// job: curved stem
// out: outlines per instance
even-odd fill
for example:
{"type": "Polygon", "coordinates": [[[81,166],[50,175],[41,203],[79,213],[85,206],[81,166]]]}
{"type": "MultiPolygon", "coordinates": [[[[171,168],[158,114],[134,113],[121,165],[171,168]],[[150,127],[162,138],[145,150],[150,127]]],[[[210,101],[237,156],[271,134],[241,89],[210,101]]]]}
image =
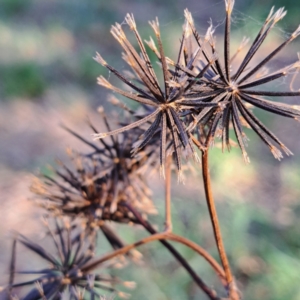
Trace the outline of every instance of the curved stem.
{"type": "Polygon", "coordinates": [[[100,264],[117,256],[122,255],[126,253],[132,249],[151,242],[159,240],[171,240],[185,245],[193,250],[203,257],[213,268],[220,277],[225,277],[224,271],[211,255],[201,247],[195,243],[189,240],[182,237],[169,232],[161,232],[163,233],[158,233],[145,238],[132,244],[125,246],[106,255],[85,266],[81,271],[83,272],[87,272],[95,268],[100,265],[100,264]]]}
{"type": "MultiPolygon", "coordinates": [[[[208,151],[209,153],[208,147],[204,150],[202,150],[202,169],[204,186],[206,198],[207,203],[213,228],[215,238],[218,250],[222,265],[224,269],[227,283],[229,291],[229,295],[230,299],[235,300],[240,299],[236,289],[234,281],[224,246],[220,228],[212,191],[211,186],[211,182],[209,168],[208,151]]],[[[209,138],[206,145],[209,146],[209,138]]]]}
{"type": "Polygon", "coordinates": [[[226,277],[226,276],[223,270],[217,261],[205,250],[202,247],[195,243],[181,236],[176,235],[172,233],[168,234],[170,235],[167,235],[166,239],[174,241],[182,244],[190,248],[196,252],[206,260],[211,266],[220,278],[223,281],[226,277]]]}
{"type": "Polygon", "coordinates": [[[157,240],[166,239],[169,234],[168,232],[163,232],[145,238],[132,244],[128,245],[127,245],[104,256],[85,266],[81,271],[84,272],[88,272],[94,269],[104,262],[109,260],[117,256],[126,254],[129,251],[137,247],[157,240]]]}
{"type": "MultiPolygon", "coordinates": [[[[219,299],[215,291],[207,286],[203,280],[198,276],[188,263],[183,257],[170,243],[165,240],[160,240],[160,241],[172,254],[178,261],[186,270],[197,284],[207,295],[210,299],[214,300],[219,299]]],[[[140,213],[133,207],[128,203],[124,203],[125,206],[131,211],[142,226],[151,234],[157,234],[157,232],[153,227],[148,221],[144,220],[140,213]]],[[[223,284],[226,284],[225,275],[222,269],[219,266],[218,271],[223,272],[223,274],[218,274],[220,277],[223,284]]]]}

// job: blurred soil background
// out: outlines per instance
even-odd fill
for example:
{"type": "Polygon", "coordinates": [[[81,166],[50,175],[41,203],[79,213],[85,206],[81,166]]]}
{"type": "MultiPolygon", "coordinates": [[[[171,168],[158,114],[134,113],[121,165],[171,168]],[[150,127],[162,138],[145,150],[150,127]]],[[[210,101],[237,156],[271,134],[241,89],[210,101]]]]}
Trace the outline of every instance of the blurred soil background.
{"type": "MultiPolygon", "coordinates": [[[[59,125],[64,124],[89,138],[90,133],[85,122],[87,116],[102,128],[96,110],[102,104],[108,113],[111,108],[107,101],[108,92],[96,84],[96,76],[103,75],[114,82],[118,81],[92,59],[96,51],[100,52],[107,61],[119,70],[129,69],[121,58],[121,48],[109,33],[110,26],[116,22],[122,23],[127,12],[134,14],[141,36],[147,40],[152,33],[147,21],[159,17],[164,45],[168,56],[173,57],[178,46],[183,20],[183,9],[188,8],[192,13],[200,33],[204,35],[210,18],[217,27],[216,36],[222,33],[224,20],[224,1],[191,0],[183,1],[155,1],[50,0],[2,0],[0,7],[0,206],[1,213],[0,228],[0,285],[6,285],[13,229],[38,241],[42,236],[43,229],[39,219],[43,212],[34,207],[29,187],[33,176],[46,169],[47,164],[54,165],[55,158],[66,159],[65,148],[82,149],[82,144],[63,130],[59,125]]],[[[211,160],[214,191],[226,246],[233,269],[245,299],[294,300],[300,299],[300,199],[300,146],[299,123],[257,111],[257,115],[282,139],[295,155],[277,162],[255,134],[248,132],[250,140],[248,150],[252,163],[246,166],[238,149],[222,154],[218,146],[212,151],[211,160]]],[[[132,299],[159,300],[207,299],[197,289],[188,276],[157,243],[143,247],[148,267],[132,266],[120,271],[122,279],[137,281],[137,287],[132,294],[132,299]]],[[[194,240],[217,257],[211,226],[204,199],[199,168],[195,172],[187,175],[186,184],[182,186],[178,184],[174,175],[173,196],[173,219],[176,232],[194,240]]],[[[261,54],[268,53],[299,25],[300,4],[292,0],[270,1],[237,1],[233,14],[232,49],[236,49],[243,36],[248,36],[252,41],[272,6],[286,6],[288,14],[263,45],[261,54]]],[[[217,288],[218,284],[209,267],[196,255],[184,247],[178,247],[201,276],[217,288]]],[[[289,64],[297,59],[298,41],[289,46],[274,59],[278,67],[289,64]]],[[[148,179],[154,190],[154,199],[159,210],[163,213],[163,198],[162,185],[158,175],[148,179]]],[[[115,226],[129,243],[146,234],[141,230],[133,231],[122,226],[115,226]]],[[[17,268],[22,269],[34,262],[18,247],[17,268]]],[[[163,228],[163,217],[154,217],[153,222],[163,228]]],[[[289,88],[282,79],[275,88],[285,90],[289,88]]],[[[300,103],[299,99],[285,99],[287,103],[300,103]]]]}

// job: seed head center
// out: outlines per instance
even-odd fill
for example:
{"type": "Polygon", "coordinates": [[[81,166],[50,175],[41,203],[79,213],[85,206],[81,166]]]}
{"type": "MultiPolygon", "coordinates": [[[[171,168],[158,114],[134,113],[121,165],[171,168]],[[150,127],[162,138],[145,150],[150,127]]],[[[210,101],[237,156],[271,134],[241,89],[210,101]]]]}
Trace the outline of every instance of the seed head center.
{"type": "Polygon", "coordinates": [[[162,106],[160,106],[162,111],[164,111],[170,108],[170,107],[175,108],[176,108],[176,106],[174,102],[170,102],[172,103],[165,103],[160,105],[162,106]]]}
{"type": "Polygon", "coordinates": [[[229,92],[233,94],[234,94],[238,92],[238,87],[236,83],[237,82],[231,81],[233,82],[230,82],[227,89],[228,91],[229,92]]]}

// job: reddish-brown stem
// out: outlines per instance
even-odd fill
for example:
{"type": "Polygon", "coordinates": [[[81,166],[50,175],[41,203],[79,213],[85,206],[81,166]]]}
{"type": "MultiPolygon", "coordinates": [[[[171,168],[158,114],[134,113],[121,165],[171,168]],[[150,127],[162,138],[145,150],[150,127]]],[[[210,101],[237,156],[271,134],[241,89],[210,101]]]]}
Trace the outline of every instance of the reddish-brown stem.
{"type": "Polygon", "coordinates": [[[139,241],[129,245],[127,245],[104,256],[85,266],[81,271],[84,272],[88,272],[94,269],[104,262],[109,260],[117,256],[126,254],[126,253],[132,249],[150,242],[162,239],[165,239],[168,234],[167,232],[163,232],[145,238],[139,241]]]}
{"type": "MultiPolygon", "coordinates": [[[[165,240],[160,240],[160,241],[171,253],[177,260],[186,270],[191,276],[196,283],[211,300],[215,300],[219,299],[215,291],[206,285],[204,281],[198,276],[188,263],[182,256],[170,243],[165,240]]],[[[151,234],[157,234],[157,232],[153,227],[148,221],[144,220],[140,213],[133,207],[128,203],[124,203],[125,206],[131,211],[142,226],[151,234]]],[[[222,273],[224,274],[216,274],[219,275],[224,285],[226,285],[226,281],[224,275],[226,274],[222,273]]],[[[218,271],[223,271],[220,267],[218,271]]]]}
{"type": "Polygon", "coordinates": [[[166,239],[178,242],[179,243],[183,244],[196,252],[206,260],[211,266],[219,277],[220,277],[223,283],[225,278],[226,281],[226,277],[224,272],[222,268],[216,260],[205,250],[202,247],[195,243],[181,236],[176,235],[172,233],[169,233],[169,235],[167,235],[166,239]]]}
{"type": "Polygon", "coordinates": [[[85,266],[81,271],[83,272],[87,272],[97,267],[104,262],[109,260],[119,255],[123,255],[132,249],[151,242],[159,240],[169,240],[177,242],[187,246],[193,250],[201,256],[205,258],[205,259],[213,268],[216,272],[221,278],[225,277],[225,273],[219,264],[215,260],[212,256],[201,247],[195,243],[189,240],[182,237],[169,232],[164,232],[155,234],[145,238],[132,244],[125,246],[106,255],[85,266]]]}
{"type": "Polygon", "coordinates": [[[168,156],[166,160],[165,167],[165,177],[166,175],[165,182],[165,231],[167,232],[171,232],[172,230],[171,210],[171,163],[172,157],[170,156],[168,156]]]}
{"type": "MultiPolygon", "coordinates": [[[[222,265],[224,269],[227,283],[229,292],[229,296],[231,300],[236,300],[240,299],[239,295],[237,292],[232,274],[226,253],[222,238],[217,212],[215,205],[212,191],[211,187],[211,183],[209,167],[208,152],[209,152],[208,147],[204,150],[202,150],[202,169],[204,186],[206,198],[207,203],[213,228],[215,238],[218,250],[222,265]]],[[[209,138],[206,145],[209,146],[209,138]]]]}

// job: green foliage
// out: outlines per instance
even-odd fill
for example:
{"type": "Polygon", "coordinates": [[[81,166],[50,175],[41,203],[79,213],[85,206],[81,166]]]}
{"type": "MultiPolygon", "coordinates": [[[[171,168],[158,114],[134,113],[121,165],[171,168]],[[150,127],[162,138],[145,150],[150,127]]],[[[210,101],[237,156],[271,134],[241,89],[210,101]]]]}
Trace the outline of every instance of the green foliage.
{"type": "Polygon", "coordinates": [[[0,79],[4,98],[15,97],[22,97],[35,98],[41,96],[44,92],[46,88],[47,84],[45,79],[43,78],[41,70],[36,64],[28,62],[18,63],[10,65],[2,65],[0,68],[0,79]]]}
{"type": "Polygon", "coordinates": [[[92,57],[94,55],[94,51],[90,51],[86,52],[81,55],[81,56],[78,63],[78,71],[77,75],[79,80],[84,86],[89,87],[94,87],[96,83],[96,78],[101,74],[99,73],[103,73],[103,69],[99,67],[99,66],[94,60],[92,57]]]}
{"type": "Polygon", "coordinates": [[[31,0],[2,0],[1,3],[1,10],[4,15],[9,16],[13,16],[21,13],[25,11],[27,7],[29,7],[31,0]]]}

